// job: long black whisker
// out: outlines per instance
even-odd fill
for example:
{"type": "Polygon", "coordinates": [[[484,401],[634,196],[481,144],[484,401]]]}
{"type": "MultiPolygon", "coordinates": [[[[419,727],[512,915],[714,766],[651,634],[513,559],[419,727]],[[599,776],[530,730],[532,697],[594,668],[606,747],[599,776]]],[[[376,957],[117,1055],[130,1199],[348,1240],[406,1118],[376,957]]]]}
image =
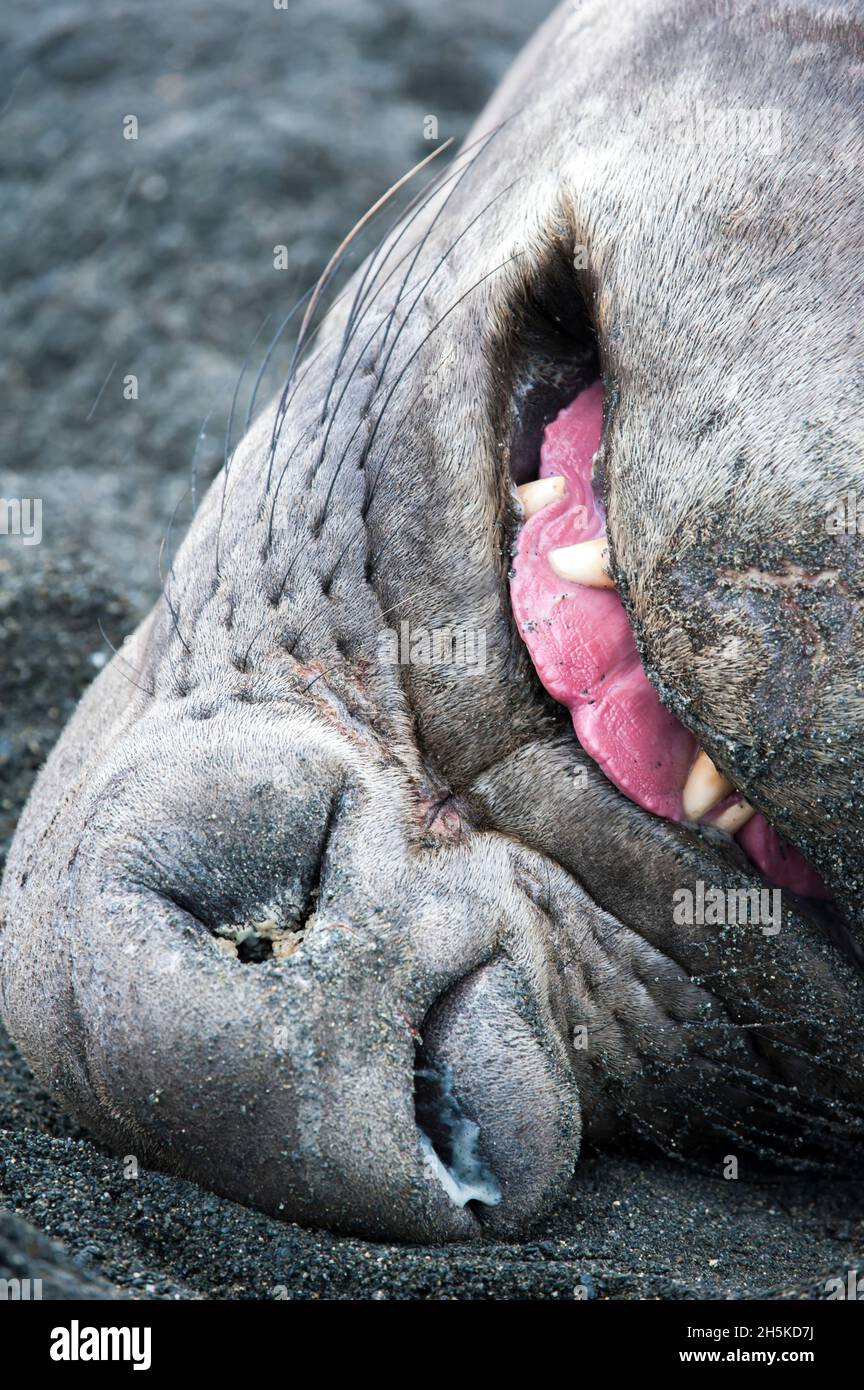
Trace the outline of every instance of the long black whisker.
{"type": "MultiPolygon", "coordinates": [[[[462,230],[443,254],[419,289],[411,306],[397,329],[386,356],[379,369],[378,380],[382,381],[393,353],[414,309],[422,297],[432,279],[457,245],[462,239],[496,202],[514,187],[525,176],[519,176],[504,187],[476,214],[462,230]]],[[[392,320],[397,306],[393,304],[389,318],[392,320]]]]}
{"type": "Polygon", "coordinates": [[[316,426],[316,422],[313,421],[302,434],[300,434],[289,452],[272,495],[270,510],[266,549],[270,549],[272,545],[273,532],[276,507],[281,486],[291,462],[301,444],[305,442],[309,435],[316,426]]]}
{"type": "MultiPolygon", "coordinates": [[[[234,389],[226,425],[224,441],[222,491],[220,506],[220,516],[217,529],[215,549],[215,571],[219,575],[219,556],[221,535],[224,518],[227,485],[230,466],[230,444],[233,428],[234,415],[240,390],[251,354],[264,328],[272,316],[268,314],[260,325],[246,351],[234,389]]],[[[195,508],[193,499],[193,513],[195,508]]]]}
{"type": "Polygon", "coordinates": [[[160,546],[158,567],[163,596],[169,609],[176,634],[189,655],[191,655],[191,650],[183,636],[179,624],[179,614],[175,608],[169,593],[169,582],[174,579],[173,560],[171,549],[171,535],[175,519],[181,502],[185,500],[189,490],[187,489],[178,500],[172,512],[166,534],[160,546]],[[162,556],[166,550],[168,555],[168,580],[164,577],[162,567],[162,556]]]}
{"type": "Polygon", "coordinates": [[[276,599],[276,606],[280,603],[284,594],[286,585],[292,573],[303,550],[302,542],[298,547],[282,579],[276,599]]]}
{"type": "MultiPolygon", "coordinates": [[[[407,269],[396,302],[401,300],[414,268],[424,247],[450,202],[458,190],[465,176],[473,170],[500,132],[508,122],[504,120],[485,137],[485,142],[466,166],[459,174],[453,186],[442,203],[417,246],[413,259],[407,269]]],[[[392,313],[388,318],[382,349],[386,345],[393,319],[392,313]]],[[[382,373],[386,366],[386,361],[382,373]]]]}
{"type": "Polygon", "coordinates": [[[247,668],[252,648],[259,637],[267,625],[267,619],[265,619],[254,634],[248,645],[242,661],[241,669],[245,672],[247,668]]]}
{"type": "MultiPolygon", "coordinates": [[[[167,605],[175,632],[186,651],[191,657],[191,651],[181,632],[179,624],[179,612],[175,607],[170,595],[167,582],[163,579],[162,597],[167,605]]],[[[160,547],[159,568],[161,580],[162,577],[162,568],[161,561],[163,552],[165,548],[165,542],[164,537],[160,547]]],[[[169,574],[173,579],[173,569],[169,567],[169,574]]]]}
{"type": "MultiPolygon", "coordinates": [[[[326,415],[331,392],[345,355],[358,325],[366,315],[369,298],[374,302],[377,297],[372,291],[386,260],[378,264],[373,275],[371,273],[379,255],[385,248],[391,256],[416,219],[449,182],[455,179],[457,186],[497,133],[512,118],[507,118],[494,129],[460,151],[455,158],[454,165],[478,145],[483,146],[462,169],[454,168],[444,177],[436,176],[415,195],[401,215],[398,232],[391,241],[392,232],[383,238],[369,259],[357,291],[344,332],[340,350],[322,408],[322,422],[326,415]]],[[[412,263],[405,280],[410,277],[410,271],[456,187],[453,188],[414,251],[412,263]]],[[[378,295],[405,261],[413,254],[410,246],[378,287],[378,295]]]]}
{"type": "MultiPolygon", "coordinates": [[[[230,447],[235,411],[240,389],[248,364],[252,352],[262,332],[273,315],[267,314],[255,334],[245,354],[232,396],[226,427],[224,445],[223,467],[227,473],[229,463],[230,447]]],[[[286,319],[280,329],[280,334],[287,321],[286,319]]]]}
{"type": "Polygon", "coordinates": [[[258,392],[264,375],[274,352],[286,328],[301,305],[307,301],[315,288],[312,284],[296,303],[282,321],[276,333],[270,342],[256,377],[244,420],[243,434],[245,434],[250,425],[258,392]]]}
{"type": "Polygon", "coordinates": [[[359,233],[395,195],[399,190],[424,168],[448,149],[453,143],[452,138],[444,142],[410,169],[386,191],[358,221],[336,249],[324,269],[305,313],[298,339],[298,346],[302,341],[327,280],[341,261],[348,246],[359,233]]]}
{"type": "MultiPolygon", "coordinates": [[[[486,279],[522,253],[515,253],[515,255],[488,272],[477,281],[444,312],[421,341],[416,350],[410,355],[389,392],[364,448],[362,459],[358,466],[362,466],[368,456],[373,442],[388,404],[405,373],[427,341],[452,311],[486,279]]],[[[319,530],[329,506],[336,480],[339,476],[348,452],[358,432],[359,425],[355,428],[341,454],[329,486],[316,526],[319,530]]],[[[457,237],[439,259],[419,293],[422,294],[425,287],[461,238],[478,219],[506,190],[501,190],[457,237]]],[[[398,340],[398,332],[388,355],[388,361],[398,340]]],[[[419,294],[409,310],[409,316],[419,300],[419,294]]],[[[399,329],[407,322],[408,315],[399,329]]]]}
{"type": "MultiPolygon", "coordinates": [[[[281,413],[275,425],[275,431],[271,439],[271,444],[268,456],[268,470],[265,485],[265,495],[269,490],[272,479],[272,468],[284,424],[290,410],[291,405],[306,376],[326,344],[322,344],[318,351],[307,358],[304,364],[305,370],[294,382],[290,395],[285,399],[285,389],[280,403],[281,413]]],[[[310,344],[320,332],[323,324],[319,323],[309,335],[310,344]]],[[[339,304],[347,292],[347,286],[333,302],[333,307],[339,304]]],[[[286,389],[292,384],[293,372],[286,383],[286,389]]]]}
{"type": "MultiPolygon", "coordinates": [[[[122,664],[127,666],[143,679],[143,673],[133,666],[128,661],[115,646],[104,630],[101,619],[97,619],[97,625],[103,639],[122,664]]],[[[140,684],[129,677],[124,671],[120,670],[120,674],[134,686],[152,698],[156,697],[155,689],[140,684]]]]}
{"type": "MultiPolygon", "coordinates": [[[[406,361],[389,391],[364,448],[364,459],[368,456],[376,435],[388,406],[406,372],[430,338],[451,313],[483,282],[520,257],[522,253],[518,251],[486,273],[467,290],[454,301],[430,329],[406,361]]],[[[372,493],[367,498],[367,510],[392,447],[391,443],[376,473],[372,488],[372,493]]]]}
{"type": "MultiPolygon", "coordinates": [[[[305,338],[301,347],[301,339],[299,335],[293,349],[288,371],[282,390],[274,417],[269,449],[267,478],[264,491],[269,491],[272,473],[272,467],[284,417],[287,410],[287,399],[293,380],[299,354],[305,344],[305,338]]],[[[331,269],[330,276],[334,275],[338,268],[338,264],[331,269]]]]}
{"type": "Polygon", "coordinates": [[[305,311],[289,365],[286,381],[274,421],[274,429],[271,437],[270,462],[268,466],[267,485],[269,490],[273,459],[278,437],[277,430],[285,405],[285,399],[294,375],[297,362],[306,345],[308,331],[316,308],[325,288],[341,264],[354,239],[364,227],[370,223],[397,192],[419,171],[448,148],[452,141],[446,141],[417,164],[391,186],[358,221],[337,248],[326,265],[313,290],[305,311]]]}
{"type": "MultiPolygon", "coordinates": [[[[327,425],[318,458],[312,470],[312,477],[314,478],[323,461],[330,435],[349,386],[358,368],[361,364],[372,342],[383,326],[385,331],[382,346],[382,351],[390,330],[397,307],[405,294],[411,270],[437,219],[441,214],[458,187],[458,182],[447,196],[433,221],[415,251],[412,265],[406,273],[390,312],[373,330],[356,356],[353,364],[343,384],[341,391],[327,425]]],[[[497,194],[462,230],[436,264],[418,291],[403,321],[384,362],[378,373],[379,386],[399,336],[408,319],[433,278],[461,239],[486,212],[513,184],[511,183],[497,194]]],[[[335,381],[335,372],[328,390],[328,395],[335,381]]],[[[462,173],[460,179],[473,166],[473,162],[462,173]]],[[[484,152],[481,150],[475,159],[484,152]]]]}

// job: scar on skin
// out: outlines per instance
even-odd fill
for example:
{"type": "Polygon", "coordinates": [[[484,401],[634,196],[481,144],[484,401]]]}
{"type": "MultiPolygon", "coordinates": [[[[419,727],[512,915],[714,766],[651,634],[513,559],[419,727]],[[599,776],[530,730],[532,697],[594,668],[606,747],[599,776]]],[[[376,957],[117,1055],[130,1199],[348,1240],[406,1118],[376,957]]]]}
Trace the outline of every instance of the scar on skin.
{"type": "Polygon", "coordinates": [[[765,570],[755,567],[751,567],[738,571],[726,569],[719,572],[718,579],[723,585],[756,590],[787,589],[803,588],[808,589],[822,588],[836,583],[840,576],[839,572],[836,568],[816,570],[808,570],[799,565],[791,564],[780,570],[765,570]]]}

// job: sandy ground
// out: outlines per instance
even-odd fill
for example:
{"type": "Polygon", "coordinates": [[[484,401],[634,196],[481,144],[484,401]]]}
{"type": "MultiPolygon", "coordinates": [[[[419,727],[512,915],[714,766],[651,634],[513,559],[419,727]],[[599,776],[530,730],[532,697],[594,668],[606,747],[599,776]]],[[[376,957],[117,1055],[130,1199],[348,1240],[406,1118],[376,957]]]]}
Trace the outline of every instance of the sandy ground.
{"type": "MultiPolygon", "coordinates": [[[[156,0],[39,2],[0,15],[0,263],[3,269],[0,428],[3,495],[43,499],[43,542],[27,547],[0,536],[0,853],[5,851],[32,778],[108,649],[130,631],[158,593],[158,546],[174,512],[177,539],[188,517],[191,461],[198,437],[199,488],[220,465],[227,411],[244,356],[259,330],[264,343],[353,221],[391,182],[427,152],[423,118],[436,116],[439,138],[460,137],[514,52],[551,7],[547,0],[289,0],[285,12],[262,0],[156,0]],[[287,245],[289,270],[274,269],[275,245],[287,245]],[[138,118],[138,140],[122,138],[128,116],[138,118]],[[123,398],[129,376],[137,377],[137,399],[123,398]]],[[[129,1178],[41,1093],[6,1038],[0,1038],[0,1277],[42,1277],[45,1297],[330,1298],[819,1297],[828,1276],[864,1265],[864,1202],[852,1185],[786,1178],[728,1182],[683,1165],[618,1158],[585,1161],[565,1205],[525,1244],[425,1249],[382,1246],[303,1231],[153,1172],[129,1178]]],[[[275,388],[291,348],[285,343],[261,387],[262,401],[275,388]]]]}

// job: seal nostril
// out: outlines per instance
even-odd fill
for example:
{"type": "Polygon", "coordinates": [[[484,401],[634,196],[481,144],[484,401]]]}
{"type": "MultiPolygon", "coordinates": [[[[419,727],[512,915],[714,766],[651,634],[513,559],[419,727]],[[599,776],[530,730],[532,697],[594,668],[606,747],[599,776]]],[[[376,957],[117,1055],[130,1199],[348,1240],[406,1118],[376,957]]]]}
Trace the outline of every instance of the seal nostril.
{"type": "Polygon", "coordinates": [[[485,1200],[475,1199],[471,1199],[465,1203],[465,1210],[469,1212],[479,1223],[483,1223],[486,1218],[486,1209],[488,1204],[485,1200]]]}
{"type": "Polygon", "coordinates": [[[438,998],[423,1020],[421,1049],[415,1053],[415,1120],[425,1140],[427,1168],[462,1209],[475,1200],[483,1202],[482,1225],[497,1232],[523,1230],[566,1191],[579,1150],[581,1108],[569,1056],[552,1020],[540,1011],[530,982],[517,963],[501,950],[466,974],[438,998]]]}
{"type": "Polygon", "coordinates": [[[223,925],[216,928],[214,934],[227,951],[232,951],[243,964],[256,964],[272,959],[284,959],[295,953],[300,947],[306,934],[306,927],[300,924],[282,923],[273,914],[242,924],[223,925]]]}
{"type": "MultiPolygon", "coordinates": [[[[185,914],[186,926],[210,935],[226,958],[245,965],[278,964],[298,954],[315,925],[331,842],[343,804],[351,800],[342,783],[321,796],[299,799],[295,815],[285,818],[279,789],[267,778],[249,782],[225,806],[209,796],[197,805],[193,816],[185,806],[180,813],[165,810],[153,826],[150,843],[138,851],[134,868],[136,886],[150,891],[185,914]]],[[[326,926],[339,926],[329,915],[326,926]]]]}
{"type": "Polygon", "coordinates": [[[216,920],[204,908],[200,899],[194,900],[176,891],[170,894],[163,891],[160,895],[165,901],[171,903],[211,935],[226,954],[244,964],[257,964],[272,960],[286,959],[300,949],[306,936],[317,892],[310,894],[304,913],[289,915],[279,904],[263,908],[239,921],[226,922],[216,920]]]}
{"type": "Polygon", "coordinates": [[[424,1061],[422,1049],[417,1048],[415,1068],[415,1116],[427,1165],[437,1178],[455,1205],[466,1208],[479,1220],[483,1207],[500,1204],[502,1194],[499,1184],[480,1151],[480,1128],[464,1114],[454,1093],[450,1066],[437,1069],[424,1061]]]}

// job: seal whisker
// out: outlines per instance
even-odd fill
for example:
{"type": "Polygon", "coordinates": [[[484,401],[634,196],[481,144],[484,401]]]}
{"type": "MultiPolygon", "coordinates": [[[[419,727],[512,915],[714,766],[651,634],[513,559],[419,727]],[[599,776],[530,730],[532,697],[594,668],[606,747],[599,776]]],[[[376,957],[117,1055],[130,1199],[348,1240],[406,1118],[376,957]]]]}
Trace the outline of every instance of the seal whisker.
{"type": "MultiPolygon", "coordinates": [[[[294,381],[292,377],[287,380],[277,413],[279,419],[275,420],[267,459],[268,465],[264,490],[265,496],[269,491],[272,480],[272,468],[284,424],[293,401],[321,350],[304,360],[305,372],[294,381]],[[288,390],[293,386],[288,396],[288,390]]],[[[347,291],[347,286],[333,302],[333,308],[340,303],[347,291]]],[[[317,325],[310,337],[310,343],[319,331],[321,325],[317,325]]]]}
{"type": "MultiPolygon", "coordinates": [[[[233,392],[225,429],[223,459],[223,477],[219,525],[217,529],[215,565],[217,576],[219,572],[219,549],[222,525],[224,517],[225,500],[230,462],[230,445],[233,428],[233,422],[239,393],[251,354],[264,328],[272,316],[268,314],[262,322],[255,334],[245,354],[233,392]]],[[[196,508],[193,484],[193,514],[196,508]]]]}
{"type": "Polygon", "coordinates": [[[453,140],[446,142],[433,151],[398,180],[377,200],[357,222],[331,256],[314,287],[306,307],[290,362],[286,379],[274,420],[267,479],[267,489],[269,489],[273,459],[285,408],[285,403],[299,358],[305,348],[310,324],[323,292],[332,277],[336,273],[353,241],[360,232],[413,176],[449,147],[453,140]]]}
{"type": "MultiPolygon", "coordinates": [[[[278,445],[279,438],[281,437],[281,430],[294,393],[286,400],[288,389],[290,385],[296,365],[296,360],[298,356],[299,350],[301,350],[300,337],[298,337],[298,342],[295,346],[295,350],[289,370],[288,377],[279,403],[274,421],[274,428],[271,437],[271,442],[268,461],[268,466],[267,477],[265,485],[265,493],[269,492],[272,479],[272,465],[274,460],[276,448],[278,445]]],[[[513,185],[508,185],[508,187],[502,190],[480,211],[458,235],[443,254],[438,263],[434,266],[432,271],[427,279],[421,287],[403,322],[399,330],[401,333],[401,328],[410,316],[412,311],[429,282],[452,251],[456,245],[461,239],[470,229],[485,213],[494,203],[497,199],[507,192],[509,187],[513,185]]],[[[380,325],[378,325],[369,338],[361,351],[358,355],[345,383],[335,410],[334,411],[324,439],[320,453],[313,470],[312,476],[314,477],[320,464],[323,460],[326,447],[333,421],[338,411],[339,406],[344,397],[348,385],[353,376],[357,366],[358,366],[376,333],[380,330],[380,325]]],[[[467,170],[471,168],[476,160],[487,149],[490,142],[506,122],[501,122],[490,134],[467,167],[467,169],[459,172],[456,186],[458,187],[458,183],[467,171],[467,170]]],[[[395,310],[396,306],[402,297],[405,288],[407,284],[408,277],[406,276],[398,294],[396,303],[391,310],[391,313],[385,321],[386,325],[385,336],[386,339],[386,331],[389,331],[389,327],[392,321],[392,317],[395,310]]],[[[393,193],[397,187],[404,183],[411,173],[415,172],[422,167],[422,164],[414,167],[416,168],[407,175],[400,181],[400,185],[394,185],[392,189],[388,191],[389,194],[393,193]]],[[[270,525],[268,531],[268,548],[272,540],[272,533],[274,510],[271,508],[271,514],[270,525]]],[[[332,273],[338,263],[334,253],[334,255],[328,263],[329,273],[332,273]]],[[[421,239],[420,246],[415,251],[415,260],[416,262],[416,257],[425,242],[426,238],[421,239]]],[[[309,309],[312,307],[311,304],[307,308],[307,312],[304,316],[304,324],[309,319],[309,309]]],[[[328,273],[328,268],[326,268],[318,285],[320,285],[328,273]]],[[[389,280],[390,277],[402,262],[401,259],[396,268],[395,266],[386,279],[389,280]]],[[[403,234],[405,229],[403,227],[397,235],[396,242],[397,245],[399,237],[403,234]]],[[[354,233],[352,232],[342,245],[343,247],[347,245],[350,238],[354,233]]],[[[335,372],[328,389],[328,393],[335,381],[335,372]]],[[[445,205],[455,191],[455,187],[445,200],[445,205]]],[[[379,375],[379,385],[384,373],[384,370],[383,367],[379,375]]],[[[395,339],[394,343],[391,347],[391,351],[388,355],[388,362],[392,352],[394,346],[395,348],[395,339]]],[[[359,222],[353,231],[356,232],[360,226],[359,222]]],[[[331,488],[328,492],[328,502],[330,494],[332,491],[332,483],[331,488]]],[[[446,147],[442,146],[439,151],[433,152],[434,153],[438,153],[446,147]]],[[[322,518],[326,508],[326,501],[325,506],[322,512],[322,518]]],[[[361,315],[357,322],[359,323],[364,315],[361,315]]],[[[299,381],[295,387],[295,392],[300,383],[299,381]]],[[[435,190],[434,189],[430,197],[434,195],[435,190]]],[[[303,329],[301,325],[301,336],[303,332],[303,329]]],[[[336,372],[338,372],[338,362],[337,364],[336,372]]],[[[340,362],[342,355],[340,351],[340,362]]],[[[439,190],[441,185],[439,180],[439,190]]],[[[405,254],[410,255],[410,251],[405,254]]],[[[290,457],[293,457],[293,451],[290,457]]],[[[386,199],[388,195],[384,195],[386,199]]],[[[275,505],[275,498],[274,500],[274,507],[275,505]]],[[[428,236],[428,231],[426,235],[428,236]]],[[[517,182],[518,180],[513,181],[517,182]]]]}
{"type": "MultiPolygon", "coordinates": [[[[498,123],[488,135],[469,163],[459,174],[454,185],[442,203],[416,248],[411,263],[406,271],[396,302],[400,302],[414,268],[429,238],[445,212],[451,200],[458,190],[467,174],[474,171],[476,165],[492,144],[497,136],[513,117],[498,123]]],[[[393,319],[393,312],[388,315],[383,347],[386,345],[393,319]]],[[[390,355],[389,353],[382,369],[382,375],[390,355]]],[[[483,215],[486,209],[482,209],[478,217],[483,215]]],[[[433,192],[439,192],[442,185],[433,192]]],[[[465,230],[470,229],[471,222],[465,230]]],[[[432,274],[438,269],[434,267],[432,274]]]]}
{"type": "MultiPolygon", "coordinates": [[[[97,623],[101,636],[122,665],[127,666],[143,679],[143,673],[129,663],[122,653],[113,643],[105,631],[100,617],[97,623]]],[[[152,698],[156,698],[156,691],[150,686],[145,686],[134,680],[121,669],[120,673],[131,684],[152,698]]]]}
{"type": "Polygon", "coordinates": [[[307,439],[315,427],[314,421],[297,439],[289,452],[279,476],[272,496],[270,508],[267,539],[265,545],[265,551],[269,551],[272,545],[275,511],[281,486],[289,467],[299,448],[307,439]]]}
{"type": "MultiPolygon", "coordinates": [[[[174,630],[181,643],[186,650],[187,654],[191,656],[191,649],[182,634],[179,623],[179,611],[176,609],[169,592],[167,582],[163,581],[163,585],[162,596],[168,608],[174,630]]],[[[164,539],[160,547],[160,573],[161,571],[161,555],[164,548],[164,539]]]]}
{"type": "MultiPolygon", "coordinates": [[[[406,294],[410,273],[438,217],[444,209],[458,186],[458,182],[453,188],[430,226],[414,251],[414,257],[399,289],[390,311],[382,322],[377,325],[355,357],[355,361],[343,384],[342,389],[330,418],[312,474],[314,479],[323,461],[331,432],[350,383],[375,337],[384,327],[384,337],[380,351],[384,348],[396,311],[406,294]]],[[[433,278],[461,239],[497,200],[507,192],[511,185],[499,192],[467,225],[453,241],[435,265],[427,278],[420,287],[402,322],[391,347],[378,373],[378,385],[380,385],[397,340],[417,304],[433,278]]],[[[335,383],[336,375],[335,371],[327,395],[335,383]]]]}
{"type": "MultiPolygon", "coordinates": [[[[276,416],[265,490],[269,490],[273,458],[287,407],[285,397],[296,367],[297,361],[305,346],[306,330],[321,292],[340,263],[348,246],[359,232],[410,178],[452,144],[452,139],[445,142],[394,184],[358,222],[331,258],[313,290],[313,296],[307,307],[292,357],[285,386],[276,416]]],[[[346,351],[356,328],[365,316],[365,310],[358,315],[366,282],[375,259],[383,248],[394,249],[418,215],[446,182],[435,178],[426,197],[427,185],[409,203],[396,225],[399,229],[391,243],[393,229],[382,237],[361,277],[343,336],[342,345],[322,409],[322,421],[326,414],[330,394],[346,351]],[[406,221],[406,214],[411,211],[418,199],[424,199],[406,221]]],[[[411,254],[409,249],[390,271],[379,289],[388,283],[406,257],[411,254]]],[[[502,122],[485,138],[485,144],[477,153],[481,155],[489,142],[506,122],[502,122]]],[[[457,178],[457,184],[474,163],[472,159],[465,169],[451,173],[448,178],[457,178]]],[[[374,284],[380,265],[369,283],[374,284]]],[[[468,151],[464,150],[456,158],[460,158],[468,151]]],[[[420,244],[420,249],[425,241],[425,236],[420,244]]]]}
{"type": "MultiPolygon", "coordinates": [[[[364,448],[364,459],[368,456],[378,430],[391,400],[405,374],[422,349],[441,325],[458,306],[485,281],[521,256],[522,252],[516,252],[484,274],[467,290],[460,295],[437,320],[405,362],[390,389],[364,448]]],[[[392,442],[377,471],[372,486],[372,496],[392,447],[392,442]]]]}
{"type": "MultiPolygon", "coordinates": [[[[390,280],[409,257],[411,261],[397,297],[399,301],[415,264],[425,245],[463,179],[472,169],[498,133],[511,118],[502,121],[491,131],[460,151],[454,159],[454,167],[462,157],[480,145],[463,169],[453,167],[446,177],[436,177],[410,202],[402,215],[402,224],[391,242],[383,238],[369,262],[360,283],[346,328],[332,378],[326,393],[322,410],[322,419],[326,414],[332,389],[348,347],[359,325],[390,280]],[[454,185],[416,246],[408,248],[391,269],[372,296],[372,289],[385,262],[378,263],[366,289],[366,282],[378,254],[385,248],[392,254],[413,223],[429,204],[453,179],[454,185]]],[[[389,319],[384,342],[389,332],[389,319]]]]}
{"type": "MultiPolygon", "coordinates": [[[[359,466],[364,466],[384,415],[395,392],[409,368],[428,341],[454,310],[487,279],[519,257],[521,253],[517,252],[481,276],[448,307],[423,337],[415,350],[410,354],[390,388],[364,447],[359,466]]],[[[313,528],[319,532],[325,518],[337,479],[362,422],[360,420],[352,433],[339,459],[327,490],[322,508],[313,528]]],[[[367,501],[364,505],[364,517],[372,497],[367,493],[367,501]]],[[[383,461],[376,477],[376,483],[381,471],[383,461]]],[[[422,395],[422,389],[418,395],[422,395]]]]}
{"type": "Polygon", "coordinates": [[[274,352],[286,328],[297,311],[308,299],[314,289],[313,283],[296,302],[281,322],[266,351],[257,374],[244,419],[243,434],[248,431],[253,416],[254,408],[261,382],[274,352]]]}
{"type": "Polygon", "coordinates": [[[179,614],[175,608],[169,593],[169,583],[174,578],[173,559],[170,548],[170,538],[175,518],[181,502],[190,494],[187,488],[174,506],[166,533],[160,544],[158,562],[159,575],[162,586],[162,595],[168,607],[176,633],[187,653],[191,656],[191,650],[182,634],[179,624],[179,614]],[[163,573],[162,562],[163,556],[167,551],[168,557],[168,571],[167,578],[163,573]]]}
{"type": "Polygon", "coordinates": [[[302,351],[305,334],[327,280],[340,263],[348,247],[360,232],[395,195],[404,186],[419,172],[448,149],[453,143],[452,136],[416,164],[389,187],[356,223],[334,252],[323,271],[304,314],[298,337],[298,351],[302,351]]]}
{"type": "MultiPolygon", "coordinates": [[[[294,378],[294,374],[299,353],[300,341],[299,337],[293,348],[288,370],[274,417],[268,456],[268,467],[265,488],[265,493],[269,490],[272,474],[272,466],[281,433],[282,424],[290,404],[289,394],[294,378]]],[[[303,301],[301,300],[292,310],[289,319],[303,301]]],[[[338,268],[334,266],[331,275],[338,268]]],[[[281,327],[277,339],[283,330],[281,327]]],[[[311,293],[315,291],[313,286],[311,293]]]]}
{"type": "MultiPolygon", "coordinates": [[[[379,380],[383,378],[399,339],[407,324],[414,309],[419,302],[432,280],[459,242],[488,211],[518,183],[522,181],[523,176],[519,176],[499,191],[466,225],[439,259],[418,291],[412,304],[399,326],[380,369],[379,380]]],[[[395,314],[396,305],[395,303],[388,318],[390,322],[395,314]]]]}

